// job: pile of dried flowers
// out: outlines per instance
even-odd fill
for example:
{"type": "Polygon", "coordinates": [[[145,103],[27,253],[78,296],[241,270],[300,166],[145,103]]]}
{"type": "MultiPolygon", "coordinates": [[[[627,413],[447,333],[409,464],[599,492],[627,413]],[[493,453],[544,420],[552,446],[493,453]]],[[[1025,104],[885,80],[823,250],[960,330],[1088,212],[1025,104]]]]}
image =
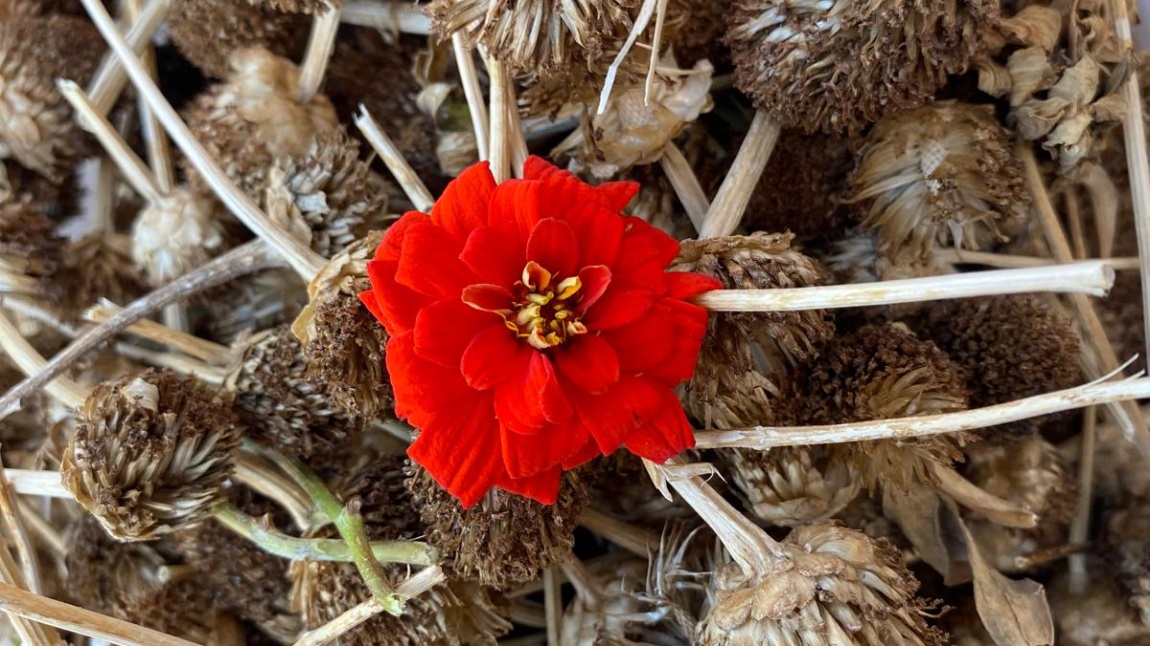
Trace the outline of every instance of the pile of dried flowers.
{"type": "Polygon", "coordinates": [[[443,0],[0,0],[0,611],[0,643],[253,644],[991,646],[1150,644],[1150,409],[1150,382],[1124,362],[1146,344],[1140,275],[1150,251],[1150,185],[1138,74],[1125,0],[803,1],[799,0],[443,0]]]}

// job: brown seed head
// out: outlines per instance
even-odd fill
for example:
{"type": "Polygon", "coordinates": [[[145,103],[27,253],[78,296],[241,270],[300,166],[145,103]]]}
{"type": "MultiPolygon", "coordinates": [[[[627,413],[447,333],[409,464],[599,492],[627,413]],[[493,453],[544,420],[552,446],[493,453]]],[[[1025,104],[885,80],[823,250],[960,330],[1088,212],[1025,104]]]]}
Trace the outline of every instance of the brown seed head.
{"type": "Polygon", "coordinates": [[[852,201],[857,203],[863,226],[878,230],[880,251],[897,264],[912,265],[928,259],[936,245],[979,250],[1015,232],[1027,214],[1030,200],[1023,182],[1021,163],[1013,157],[1009,135],[996,121],[989,106],[974,106],[948,100],[911,111],[893,114],[880,121],[868,135],[858,155],[858,165],[851,179],[852,201]]]}
{"type": "Polygon", "coordinates": [[[55,232],[55,225],[48,217],[32,211],[30,197],[26,194],[20,197],[0,200],[0,283],[2,291],[37,297],[57,294],[59,289],[55,279],[61,260],[61,251],[65,243],[55,232]]]}
{"type": "Polygon", "coordinates": [[[979,29],[997,17],[997,2],[986,0],[962,0],[946,3],[879,0],[862,4],[847,0],[736,0],[727,13],[729,29],[726,37],[736,66],[735,85],[783,125],[815,132],[859,131],[888,112],[913,108],[928,102],[950,74],[963,73],[979,48],[979,29]]]}
{"type": "Polygon", "coordinates": [[[141,211],[132,228],[132,256],[141,271],[152,285],[164,285],[208,261],[224,245],[224,230],[215,203],[185,188],[178,188],[141,211]]]}
{"type": "Polygon", "coordinates": [[[750,509],[759,519],[775,525],[794,526],[826,521],[846,507],[858,494],[862,485],[857,471],[849,461],[837,459],[835,454],[824,447],[786,447],[764,451],[740,449],[719,451],[718,459],[750,509]]]}
{"type": "Polygon", "coordinates": [[[208,517],[213,506],[224,498],[222,484],[230,476],[241,430],[232,411],[217,395],[190,378],[182,379],[171,372],[152,369],[136,377],[126,377],[97,387],[79,410],[75,434],[64,453],[61,468],[64,485],[87,511],[96,517],[110,535],[124,541],[149,540],[200,522],[208,517]]]}
{"type": "Polygon", "coordinates": [[[67,300],[62,304],[67,318],[74,318],[84,309],[96,303],[97,299],[106,298],[114,303],[127,304],[147,291],[144,281],[131,256],[131,241],[127,236],[111,233],[98,233],[69,243],[63,255],[57,281],[68,286],[65,295],[67,300]]]}
{"type": "Polygon", "coordinates": [[[569,557],[574,540],[573,534],[587,499],[587,486],[579,472],[565,473],[556,505],[543,505],[529,499],[494,489],[470,509],[463,509],[458,500],[442,489],[426,471],[416,465],[408,486],[427,526],[427,542],[440,550],[441,555],[459,578],[501,590],[536,579],[540,570],[569,557]]]}
{"type": "Polygon", "coordinates": [[[884,541],[872,539],[861,532],[834,525],[822,524],[794,529],[783,544],[789,558],[779,559],[772,570],[748,576],[735,563],[720,564],[715,570],[709,589],[714,602],[697,630],[700,646],[750,646],[754,644],[800,644],[814,646],[885,646],[896,643],[907,646],[933,646],[948,643],[943,634],[926,623],[928,604],[914,596],[919,583],[901,562],[900,553],[884,541]]]}
{"type": "Polygon", "coordinates": [[[342,5],[342,0],[248,0],[256,6],[263,6],[274,11],[290,13],[300,13],[310,15],[318,15],[323,14],[330,10],[338,10],[342,5]]]}
{"type": "Polygon", "coordinates": [[[168,23],[172,39],[183,55],[208,75],[220,79],[227,78],[232,70],[229,59],[233,52],[248,47],[263,47],[280,56],[291,57],[301,53],[306,40],[309,21],[303,16],[275,11],[256,2],[229,0],[174,0],[168,23]]]}
{"type": "Polygon", "coordinates": [[[211,290],[199,296],[197,305],[203,308],[202,330],[200,334],[206,338],[225,344],[232,344],[240,341],[254,330],[264,330],[290,322],[307,302],[306,285],[294,270],[277,268],[242,277],[228,284],[226,289],[211,290]]]}
{"type": "Polygon", "coordinates": [[[97,520],[88,514],[82,514],[70,528],[65,565],[67,572],[66,584],[70,596],[84,608],[122,619],[128,619],[162,583],[159,578],[160,568],[168,563],[152,543],[125,543],[110,537],[97,520]]]}

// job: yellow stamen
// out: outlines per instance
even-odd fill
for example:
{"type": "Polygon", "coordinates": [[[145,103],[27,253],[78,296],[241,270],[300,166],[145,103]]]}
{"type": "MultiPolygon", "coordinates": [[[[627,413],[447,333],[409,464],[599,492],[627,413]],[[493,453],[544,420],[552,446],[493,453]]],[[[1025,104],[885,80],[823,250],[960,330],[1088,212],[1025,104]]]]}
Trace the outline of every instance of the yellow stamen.
{"type": "Polygon", "coordinates": [[[572,276],[561,281],[557,288],[559,300],[567,300],[580,290],[581,286],[581,282],[578,276],[572,276]]]}

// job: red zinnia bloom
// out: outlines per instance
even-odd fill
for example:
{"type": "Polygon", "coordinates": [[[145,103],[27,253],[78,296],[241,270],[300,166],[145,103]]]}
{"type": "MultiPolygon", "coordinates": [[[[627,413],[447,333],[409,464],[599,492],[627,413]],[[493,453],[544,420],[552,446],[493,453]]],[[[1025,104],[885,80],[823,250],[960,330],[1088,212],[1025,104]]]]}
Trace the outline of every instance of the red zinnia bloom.
{"type": "Polygon", "coordinates": [[[387,231],[368,270],[372,288],[360,297],[389,333],[386,360],[396,400],[396,413],[421,431],[408,454],[466,506],[471,506],[494,486],[550,505],[556,500],[561,472],[622,447],[660,463],[694,445],[693,433],[673,389],[692,374],[707,322],[707,310],[684,299],[721,286],[713,279],[696,274],[664,271],[680,249],[676,240],[639,219],[620,212],[639,190],[635,183],[617,182],[594,187],[534,156],[525,163],[525,178],[496,184],[486,162],[470,167],[449,185],[430,213],[408,212],[387,231]]]}

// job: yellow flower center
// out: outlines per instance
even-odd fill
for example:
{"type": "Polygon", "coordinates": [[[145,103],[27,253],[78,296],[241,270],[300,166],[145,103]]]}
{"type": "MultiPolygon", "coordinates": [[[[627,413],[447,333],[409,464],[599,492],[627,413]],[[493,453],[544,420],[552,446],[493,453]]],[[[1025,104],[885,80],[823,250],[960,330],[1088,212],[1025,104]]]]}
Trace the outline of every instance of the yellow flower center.
{"type": "Polygon", "coordinates": [[[512,304],[512,311],[504,317],[505,325],[520,338],[535,348],[542,350],[562,344],[572,336],[586,333],[587,329],[579,320],[579,316],[575,310],[582,285],[578,276],[567,277],[554,284],[552,274],[534,261],[529,261],[524,268],[521,280],[516,282],[515,287],[518,291],[516,300],[512,304]]]}

